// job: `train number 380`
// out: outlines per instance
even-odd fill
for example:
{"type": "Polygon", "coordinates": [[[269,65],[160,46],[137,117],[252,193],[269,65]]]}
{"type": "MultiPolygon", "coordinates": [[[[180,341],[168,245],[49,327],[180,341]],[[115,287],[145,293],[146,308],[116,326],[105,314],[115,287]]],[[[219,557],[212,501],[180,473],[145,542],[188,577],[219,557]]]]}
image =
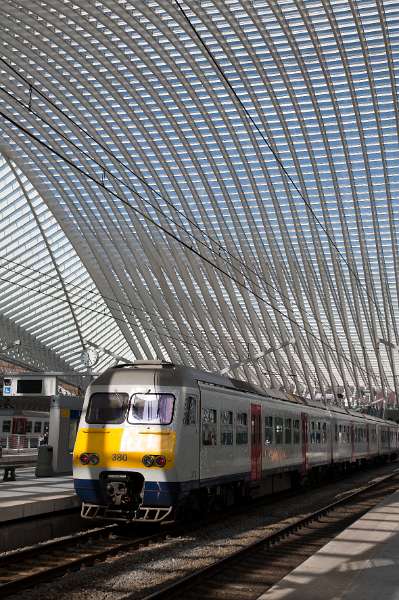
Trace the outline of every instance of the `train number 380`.
{"type": "Polygon", "coordinates": [[[122,454],[116,453],[118,454],[112,454],[112,461],[119,461],[117,462],[123,461],[127,461],[128,459],[128,458],[127,454],[122,454]]]}

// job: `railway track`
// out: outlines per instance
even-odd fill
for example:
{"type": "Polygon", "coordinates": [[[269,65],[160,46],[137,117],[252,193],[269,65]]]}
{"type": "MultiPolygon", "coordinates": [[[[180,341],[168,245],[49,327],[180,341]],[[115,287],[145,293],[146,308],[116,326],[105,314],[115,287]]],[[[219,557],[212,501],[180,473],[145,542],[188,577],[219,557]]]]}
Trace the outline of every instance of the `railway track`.
{"type": "MultiPolygon", "coordinates": [[[[399,486],[399,468],[388,475],[381,477],[377,483],[367,484],[344,498],[308,515],[303,519],[291,520],[290,524],[242,550],[147,596],[146,600],[180,597],[183,592],[186,599],[202,596],[210,599],[227,597],[219,594],[225,588],[229,588],[228,597],[243,600],[255,598],[268,587],[277,581],[344,528],[379,502],[382,497],[399,486]],[[361,500],[360,496],[375,491],[375,497],[361,500]],[[350,509],[349,503],[358,498],[356,511],[350,509]],[[256,580],[255,584],[249,585],[248,578],[256,580]],[[266,558],[270,567],[264,568],[266,558]],[[243,576],[246,584],[242,588],[243,576]]],[[[113,524],[20,550],[16,550],[0,556],[0,598],[51,580],[68,572],[103,561],[107,558],[126,551],[130,552],[160,541],[171,535],[176,536],[210,525],[221,518],[217,514],[199,523],[195,524],[164,525],[154,534],[142,536],[133,529],[127,536],[123,526],[113,524]]],[[[231,515],[242,513],[242,508],[231,511],[231,515]]]]}
{"type": "Polygon", "coordinates": [[[397,490],[399,485],[399,469],[394,473],[383,477],[377,482],[368,485],[302,518],[297,519],[250,545],[193,573],[175,581],[144,597],[143,600],[171,600],[184,597],[184,600],[197,600],[203,598],[210,600],[254,600],[360,517],[374,507],[387,495],[397,490]]]}
{"type": "Polygon", "coordinates": [[[164,538],[168,533],[168,528],[164,527],[162,532],[145,536],[129,537],[122,535],[120,526],[112,524],[97,529],[70,535],[64,538],[21,550],[17,550],[0,556],[0,598],[62,575],[69,571],[77,570],[83,566],[90,565],[126,550],[133,550],[164,538]]]}

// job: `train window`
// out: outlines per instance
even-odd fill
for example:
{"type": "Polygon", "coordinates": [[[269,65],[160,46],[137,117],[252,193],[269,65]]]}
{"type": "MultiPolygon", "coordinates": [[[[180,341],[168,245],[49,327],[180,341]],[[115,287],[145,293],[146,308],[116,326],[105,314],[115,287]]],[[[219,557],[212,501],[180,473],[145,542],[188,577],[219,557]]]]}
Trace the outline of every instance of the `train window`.
{"type": "Polygon", "coordinates": [[[292,440],[292,423],[291,418],[286,418],[285,421],[285,444],[291,444],[292,440]]]}
{"type": "Polygon", "coordinates": [[[275,417],[275,443],[278,444],[282,444],[283,442],[283,418],[279,417],[275,417]]]}
{"type": "Polygon", "coordinates": [[[221,432],[221,445],[233,445],[233,411],[221,411],[221,426],[220,424],[221,432]]]}
{"type": "Polygon", "coordinates": [[[166,425],[171,423],[173,419],[174,405],[175,398],[173,394],[165,393],[149,393],[145,394],[134,394],[131,399],[128,421],[129,423],[152,424],[157,424],[166,425]]]}
{"type": "Polygon", "coordinates": [[[248,418],[247,413],[237,413],[236,418],[236,444],[248,444],[248,418]]]}
{"type": "Polygon", "coordinates": [[[265,417],[265,445],[269,445],[273,444],[273,418],[274,417],[270,416],[269,417],[265,417]]]}
{"type": "Polygon", "coordinates": [[[319,422],[317,422],[316,426],[317,424],[315,435],[315,443],[320,444],[321,442],[321,423],[319,422]]]}
{"type": "Polygon", "coordinates": [[[309,440],[310,444],[313,444],[314,442],[315,437],[314,432],[314,422],[312,421],[310,422],[309,431],[309,440]]]}
{"type": "Polygon", "coordinates": [[[11,420],[4,420],[3,423],[2,428],[2,432],[7,433],[9,433],[11,430],[11,420]]]}
{"type": "Polygon", "coordinates": [[[217,446],[217,410],[208,408],[203,408],[202,413],[202,442],[204,446],[217,446]]]}
{"type": "Polygon", "coordinates": [[[127,393],[104,393],[94,393],[90,398],[86,415],[86,422],[93,424],[102,424],[106,423],[117,424],[124,422],[128,405],[128,401],[129,397],[127,393]]]}
{"type": "Polygon", "coordinates": [[[339,424],[335,423],[335,441],[337,444],[338,440],[338,425],[339,424]]]}
{"type": "Polygon", "coordinates": [[[32,431],[32,421],[30,421],[28,420],[26,424],[26,433],[31,433],[32,431]]]}
{"type": "Polygon", "coordinates": [[[40,421],[36,421],[35,423],[34,421],[34,433],[41,433],[42,427],[42,423],[40,421]]]}
{"type": "Polygon", "coordinates": [[[327,424],[324,422],[323,421],[322,428],[322,443],[325,444],[327,443],[327,424]]]}
{"type": "Polygon", "coordinates": [[[299,419],[294,419],[293,422],[293,443],[295,444],[299,444],[300,442],[300,423],[299,419]]]}
{"type": "Polygon", "coordinates": [[[183,424],[187,425],[191,425],[196,423],[197,400],[197,398],[192,396],[185,397],[183,424]]]}

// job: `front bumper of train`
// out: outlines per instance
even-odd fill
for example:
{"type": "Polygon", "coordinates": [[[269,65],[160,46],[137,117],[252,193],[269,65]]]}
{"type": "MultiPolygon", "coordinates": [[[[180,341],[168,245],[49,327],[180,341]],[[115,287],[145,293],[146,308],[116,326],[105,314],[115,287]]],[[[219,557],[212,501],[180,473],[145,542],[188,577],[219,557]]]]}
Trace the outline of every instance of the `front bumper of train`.
{"type": "Polygon", "coordinates": [[[82,518],[91,519],[97,519],[127,522],[157,522],[166,521],[173,511],[174,506],[164,507],[140,506],[135,511],[129,511],[113,507],[93,504],[82,502],[81,514],[82,518]]]}
{"type": "Polygon", "coordinates": [[[76,493],[82,502],[82,517],[89,519],[105,519],[127,521],[161,521],[168,518],[177,504],[182,494],[181,484],[173,482],[155,481],[145,481],[142,493],[142,501],[138,507],[134,510],[130,510],[129,507],[115,506],[109,504],[104,493],[104,488],[99,480],[87,479],[74,479],[74,485],[76,493]]]}

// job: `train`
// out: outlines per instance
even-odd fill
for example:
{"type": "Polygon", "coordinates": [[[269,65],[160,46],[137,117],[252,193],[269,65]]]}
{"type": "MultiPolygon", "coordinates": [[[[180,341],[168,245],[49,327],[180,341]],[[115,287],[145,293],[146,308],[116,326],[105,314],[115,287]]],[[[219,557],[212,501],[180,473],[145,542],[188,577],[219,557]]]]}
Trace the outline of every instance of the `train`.
{"type": "Polygon", "coordinates": [[[49,426],[49,412],[43,411],[26,410],[11,408],[0,408],[0,448],[4,449],[4,454],[8,451],[20,451],[26,449],[37,449],[41,440],[48,434],[49,426]]]}
{"type": "Polygon", "coordinates": [[[399,445],[399,427],[396,423],[337,406],[328,406],[276,389],[262,390],[248,383],[217,374],[162,361],[138,361],[112,367],[95,379],[87,389],[73,454],[73,474],[75,490],[82,502],[82,517],[89,519],[106,519],[129,522],[157,522],[179,518],[192,510],[195,515],[214,506],[228,506],[240,499],[280,491],[328,469],[343,469],[372,460],[384,460],[396,457],[399,445]]]}

